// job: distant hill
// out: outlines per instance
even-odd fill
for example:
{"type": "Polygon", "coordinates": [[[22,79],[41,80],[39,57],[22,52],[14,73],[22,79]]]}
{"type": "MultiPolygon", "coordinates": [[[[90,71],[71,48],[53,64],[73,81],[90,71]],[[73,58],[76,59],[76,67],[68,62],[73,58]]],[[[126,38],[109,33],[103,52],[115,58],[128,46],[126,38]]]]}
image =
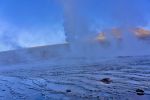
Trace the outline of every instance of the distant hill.
{"type": "Polygon", "coordinates": [[[37,61],[41,60],[39,61],[50,59],[61,57],[64,57],[67,52],[68,54],[69,50],[69,45],[67,44],[59,44],[55,45],[51,45],[43,46],[28,48],[20,49],[16,50],[12,50],[8,51],[0,52],[0,65],[8,65],[21,63],[32,62],[37,61]]]}

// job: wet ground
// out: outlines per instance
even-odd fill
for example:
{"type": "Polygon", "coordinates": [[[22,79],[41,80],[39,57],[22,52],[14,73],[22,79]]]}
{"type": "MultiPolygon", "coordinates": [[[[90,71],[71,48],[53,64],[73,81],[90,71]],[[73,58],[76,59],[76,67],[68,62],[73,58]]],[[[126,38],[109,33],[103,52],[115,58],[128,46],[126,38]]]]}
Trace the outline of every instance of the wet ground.
{"type": "Polygon", "coordinates": [[[99,61],[93,63],[89,63],[62,65],[55,65],[49,64],[38,67],[38,65],[33,67],[31,63],[29,68],[28,65],[21,67],[11,68],[8,70],[0,70],[0,100],[150,100],[150,58],[148,55],[143,57],[121,57],[99,61]],[[137,89],[141,90],[144,92],[140,94],[137,93],[137,89]]]}

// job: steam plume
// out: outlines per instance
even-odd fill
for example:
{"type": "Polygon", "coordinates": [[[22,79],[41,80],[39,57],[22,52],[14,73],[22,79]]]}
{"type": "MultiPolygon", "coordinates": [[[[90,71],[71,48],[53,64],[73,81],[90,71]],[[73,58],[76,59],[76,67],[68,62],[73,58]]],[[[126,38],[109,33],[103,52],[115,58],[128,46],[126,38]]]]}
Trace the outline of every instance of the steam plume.
{"type": "Polygon", "coordinates": [[[147,8],[149,10],[148,5],[143,5],[146,3],[150,3],[146,0],[115,0],[92,0],[94,1],[86,0],[81,0],[83,1],[75,0],[64,0],[62,1],[64,12],[64,24],[65,32],[67,36],[67,40],[70,44],[73,51],[74,51],[80,55],[84,53],[86,55],[90,55],[92,51],[92,55],[99,55],[103,56],[107,55],[135,55],[142,54],[145,50],[149,48],[147,44],[145,44],[138,40],[133,31],[129,31],[138,27],[144,27],[148,25],[148,22],[147,17],[149,14],[147,8]],[[89,41],[97,36],[101,41],[103,35],[108,39],[107,44],[109,44],[109,47],[105,48],[102,47],[102,45],[98,45],[98,41],[94,42],[89,41]],[[90,27],[95,23],[88,21],[91,20],[95,20],[94,18],[101,21],[101,26],[96,26],[95,24],[95,29],[90,27]],[[141,52],[136,53],[133,51],[138,50],[141,52]],[[98,33],[105,33],[102,35],[98,35],[100,34],[98,33]],[[97,27],[100,27],[98,32],[97,27]],[[113,27],[117,27],[114,30],[113,27]],[[95,6],[99,6],[98,8],[95,6]],[[91,13],[94,12],[96,13],[91,13]]]}

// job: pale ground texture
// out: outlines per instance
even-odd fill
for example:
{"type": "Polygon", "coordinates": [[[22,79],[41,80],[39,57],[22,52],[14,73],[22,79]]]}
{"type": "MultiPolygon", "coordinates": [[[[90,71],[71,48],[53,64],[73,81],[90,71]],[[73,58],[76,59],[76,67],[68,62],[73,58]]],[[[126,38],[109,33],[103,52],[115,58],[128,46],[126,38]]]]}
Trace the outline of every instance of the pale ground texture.
{"type": "Polygon", "coordinates": [[[64,61],[61,59],[56,59],[53,61],[49,61],[34,63],[23,64],[11,66],[4,66],[6,67],[1,66],[0,71],[0,100],[150,100],[150,56],[143,56],[141,57],[120,57],[108,59],[98,60],[93,63],[89,63],[83,58],[71,58],[64,61]],[[104,78],[109,78],[113,81],[109,84],[106,84],[100,81],[100,80],[104,78]],[[140,89],[144,90],[144,95],[140,96],[136,94],[136,89],[140,89]]]}

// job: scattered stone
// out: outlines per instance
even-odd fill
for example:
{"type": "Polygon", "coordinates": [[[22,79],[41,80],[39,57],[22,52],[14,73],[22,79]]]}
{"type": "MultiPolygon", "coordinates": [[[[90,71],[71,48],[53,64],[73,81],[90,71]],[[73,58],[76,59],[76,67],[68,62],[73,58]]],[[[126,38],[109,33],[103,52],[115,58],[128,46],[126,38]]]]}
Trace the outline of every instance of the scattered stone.
{"type": "Polygon", "coordinates": [[[113,81],[109,78],[104,78],[101,80],[100,81],[106,84],[109,84],[113,81]]]}
{"type": "Polygon", "coordinates": [[[100,98],[98,95],[97,98],[100,98]]]}
{"type": "Polygon", "coordinates": [[[91,92],[94,90],[89,90],[91,92]]]}
{"type": "Polygon", "coordinates": [[[72,91],[69,89],[66,90],[67,94],[68,93],[72,91]]]}
{"type": "Polygon", "coordinates": [[[94,95],[89,95],[89,97],[92,97],[94,95]]]}
{"type": "Polygon", "coordinates": [[[137,95],[144,95],[144,90],[140,89],[137,89],[136,91],[137,95]]]}

